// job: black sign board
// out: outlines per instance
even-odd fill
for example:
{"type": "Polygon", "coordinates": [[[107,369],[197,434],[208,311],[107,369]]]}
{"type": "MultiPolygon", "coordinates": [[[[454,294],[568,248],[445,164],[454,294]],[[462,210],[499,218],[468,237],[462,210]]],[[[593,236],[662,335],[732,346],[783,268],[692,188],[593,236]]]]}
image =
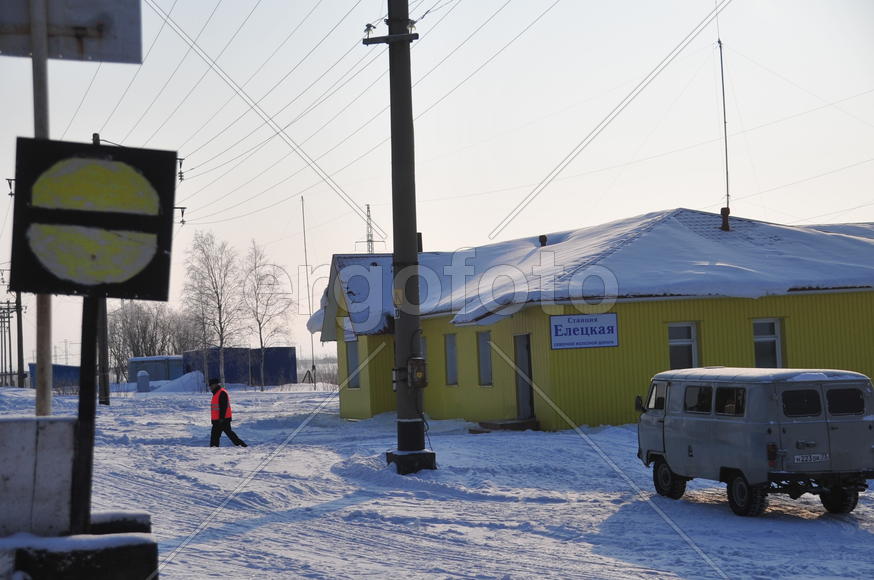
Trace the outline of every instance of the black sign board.
{"type": "Polygon", "coordinates": [[[176,152],[163,151],[19,138],[17,142],[15,199],[10,290],[48,294],[72,294],[167,301],[168,294],[174,199],[176,152]]]}

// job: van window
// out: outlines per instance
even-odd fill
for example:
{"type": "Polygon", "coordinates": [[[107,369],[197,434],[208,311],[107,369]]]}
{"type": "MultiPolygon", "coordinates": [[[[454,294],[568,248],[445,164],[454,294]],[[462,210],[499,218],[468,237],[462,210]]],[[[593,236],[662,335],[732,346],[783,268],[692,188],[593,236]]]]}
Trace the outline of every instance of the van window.
{"type": "Polygon", "coordinates": [[[696,413],[710,413],[711,409],[711,403],[712,387],[706,386],[688,386],[685,391],[685,396],[684,407],[687,412],[696,413]]]}
{"type": "Polygon", "coordinates": [[[745,392],[745,388],[735,387],[718,387],[716,391],[715,404],[715,413],[725,415],[740,416],[744,415],[745,392]]]}
{"type": "Polygon", "coordinates": [[[857,388],[829,389],[826,395],[829,415],[860,415],[864,414],[864,400],[862,391],[857,388]]]}
{"type": "Polygon", "coordinates": [[[647,410],[665,410],[666,384],[662,383],[654,383],[646,406],[647,410]]]}
{"type": "Polygon", "coordinates": [[[782,393],[783,412],[786,417],[819,416],[821,412],[821,403],[818,391],[811,389],[806,389],[802,390],[787,390],[782,393]]]}

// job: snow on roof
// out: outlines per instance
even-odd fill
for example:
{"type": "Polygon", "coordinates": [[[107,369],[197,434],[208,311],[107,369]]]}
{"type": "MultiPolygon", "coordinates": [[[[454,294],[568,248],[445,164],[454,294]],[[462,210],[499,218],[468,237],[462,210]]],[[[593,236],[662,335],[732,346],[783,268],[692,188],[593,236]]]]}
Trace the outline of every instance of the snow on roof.
{"type": "MultiPolygon", "coordinates": [[[[790,226],[734,217],[730,218],[731,231],[720,230],[721,215],[682,208],[649,213],[600,225],[546,235],[546,244],[542,247],[538,236],[447,252],[424,252],[419,254],[422,315],[453,314],[454,324],[485,324],[511,314],[529,303],[586,299],[652,297],[758,297],[804,290],[874,287],[874,223],[790,226]]],[[[321,307],[307,328],[322,331],[322,340],[334,340],[338,300],[348,309],[355,334],[374,334],[388,331],[393,319],[391,254],[340,254],[333,257],[330,279],[321,307]]]]}

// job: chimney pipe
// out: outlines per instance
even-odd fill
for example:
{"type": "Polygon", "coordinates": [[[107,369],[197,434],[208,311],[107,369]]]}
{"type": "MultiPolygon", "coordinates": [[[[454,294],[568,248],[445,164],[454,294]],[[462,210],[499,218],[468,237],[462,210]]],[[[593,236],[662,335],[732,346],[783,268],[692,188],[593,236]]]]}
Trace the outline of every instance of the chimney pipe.
{"type": "Polygon", "coordinates": [[[730,207],[722,207],[720,212],[722,219],[721,230],[726,231],[730,231],[729,219],[730,211],[730,207]]]}
{"type": "Polygon", "coordinates": [[[547,241],[548,239],[546,235],[540,235],[539,238],[540,246],[543,247],[547,245],[547,241]]]}

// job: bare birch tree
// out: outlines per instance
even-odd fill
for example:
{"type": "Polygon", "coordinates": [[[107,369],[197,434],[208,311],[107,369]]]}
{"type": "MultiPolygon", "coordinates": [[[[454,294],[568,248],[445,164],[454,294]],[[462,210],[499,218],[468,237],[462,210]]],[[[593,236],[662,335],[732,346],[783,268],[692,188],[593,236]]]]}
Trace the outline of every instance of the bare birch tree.
{"type": "Polygon", "coordinates": [[[262,391],[264,386],[265,349],[282,337],[288,338],[289,329],[286,315],[293,303],[291,281],[286,271],[276,264],[270,263],[263,249],[253,239],[245,260],[245,275],[243,287],[243,299],[251,331],[257,336],[260,350],[260,370],[259,381],[262,391]]]}
{"type": "Polygon", "coordinates": [[[224,348],[231,345],[243,329],[243,307],[241,289],[241,279],[236,252],[226,241],[217,241],[212,233],[197,231],[186,259],[187,275],[183,295],[189,314],[200,322],[204,343],[209,341],[219,348],[219,366],[220,380],[225,383],[224,362],[224,348]]]}

